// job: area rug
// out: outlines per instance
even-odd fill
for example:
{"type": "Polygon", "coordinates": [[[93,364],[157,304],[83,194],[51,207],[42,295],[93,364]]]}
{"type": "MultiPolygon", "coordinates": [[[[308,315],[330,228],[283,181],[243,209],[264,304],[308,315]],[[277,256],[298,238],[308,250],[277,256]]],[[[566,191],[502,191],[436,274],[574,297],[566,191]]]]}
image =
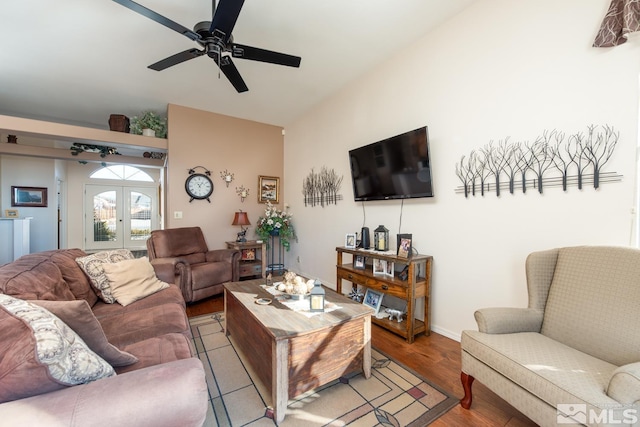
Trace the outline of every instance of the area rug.
{"type": "Polygon", "coordinates": [[[279,425],[272,418],[271,399],[269,391],[251,371],[251,367],[244,363],[242,355],[224,333],[224,313],[215,313],[190,319],[194,345],[205,368],[210,400],[205,426],[250,426],[254,427],[269,426],[325,426],[334,427],[343,426],[364,427],[383,426],[387,427],[426,426],[457,404],[458,400],[373,348],[371,377],[367,379],[360,373],[355,373],[303,394],[289,401],[285,418],[279,425]]]}

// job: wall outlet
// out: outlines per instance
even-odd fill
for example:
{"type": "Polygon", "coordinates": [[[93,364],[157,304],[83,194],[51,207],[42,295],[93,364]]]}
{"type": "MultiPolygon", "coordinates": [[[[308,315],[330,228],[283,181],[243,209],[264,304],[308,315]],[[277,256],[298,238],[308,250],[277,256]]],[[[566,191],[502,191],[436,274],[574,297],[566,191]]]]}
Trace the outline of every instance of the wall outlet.
{"type": "Polygon", "coordinates": [[[183,218],[183,214],[182,211],[174,211],[174,219],[181,219],[183,218]]]}

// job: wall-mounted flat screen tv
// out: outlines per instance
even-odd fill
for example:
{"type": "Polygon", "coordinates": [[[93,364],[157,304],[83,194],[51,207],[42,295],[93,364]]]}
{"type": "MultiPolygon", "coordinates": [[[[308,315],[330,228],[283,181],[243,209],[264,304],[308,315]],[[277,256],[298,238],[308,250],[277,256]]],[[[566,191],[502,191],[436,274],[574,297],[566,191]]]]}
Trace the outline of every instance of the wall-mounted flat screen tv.
{"type": "Polygon", "coordinates": [[[355,201],[381,200],[410,198],[433,197],[428,135],[428,130],[426,126],[364,146],[349,151],[352,181],[355,201]]]}

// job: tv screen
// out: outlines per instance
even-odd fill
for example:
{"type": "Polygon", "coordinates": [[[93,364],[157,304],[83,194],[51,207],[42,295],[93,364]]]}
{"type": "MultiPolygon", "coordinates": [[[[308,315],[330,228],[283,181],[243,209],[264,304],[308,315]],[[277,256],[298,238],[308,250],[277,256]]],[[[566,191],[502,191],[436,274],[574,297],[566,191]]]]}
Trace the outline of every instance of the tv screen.
{"type": "Polygon", "coordinates": [[[427,126],[348,151],[349,152],[352,180],[355,201],[359,201],[433,197],[428,137],[428,131],[427,126]]]}

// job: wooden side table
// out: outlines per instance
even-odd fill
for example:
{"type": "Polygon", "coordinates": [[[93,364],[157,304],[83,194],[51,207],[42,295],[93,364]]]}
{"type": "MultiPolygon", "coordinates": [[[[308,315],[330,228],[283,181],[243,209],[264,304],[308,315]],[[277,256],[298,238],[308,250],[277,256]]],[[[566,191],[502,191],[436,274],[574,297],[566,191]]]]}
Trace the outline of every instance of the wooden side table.
{"type": "Polygon", "coordinates": [[[241,251],[240,270],[240,279],[253,278],[257,276],[266,277],[266,272],[267,268],[266,264],[267,260],[266,253],[266,245],[264,242],[258,243],[259,242],[254,240],[245,242],[227,241],[226,244],[228,249],[233,249],[241,251]]]}

